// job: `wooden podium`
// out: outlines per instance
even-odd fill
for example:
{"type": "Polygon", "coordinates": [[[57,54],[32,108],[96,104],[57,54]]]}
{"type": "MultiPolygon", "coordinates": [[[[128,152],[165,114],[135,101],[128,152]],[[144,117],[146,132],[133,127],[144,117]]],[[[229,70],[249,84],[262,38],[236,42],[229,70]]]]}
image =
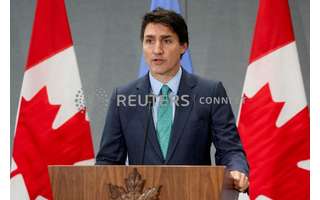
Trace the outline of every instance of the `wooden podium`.
{"type": "Polygon", "coordinates": [[[166,165],[162,166],[151,165],[135,166],[120,166],[107,166],[49,166],[49,173],[53,195],[55,200],[218,200],[222,199],[229,200],[234,200],[238,198],[238,192],[232,189],[232,180],[228,176],[224,166],[170,166],[166,165]]]}

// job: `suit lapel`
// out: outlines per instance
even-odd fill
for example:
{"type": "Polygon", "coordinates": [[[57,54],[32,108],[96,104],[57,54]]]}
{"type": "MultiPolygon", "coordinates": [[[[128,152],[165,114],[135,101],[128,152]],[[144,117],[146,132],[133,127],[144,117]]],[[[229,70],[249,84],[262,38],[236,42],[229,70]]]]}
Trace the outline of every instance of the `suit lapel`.
{"type": "MultiPolygon", "coordinates": [[[[161,160],[164,160],[157,137],[155,128],[154,123],[153,116],[151,113],[149,121],[150,122],[149,126],[148,135],[148,140],[156,153],[161,160]]],[[[143,103],[145,100],[145,96],[150,94],[151,93],[151,89],[148,72],[138,83],[137,86],[137,95],[141,95],[142,101],[143,103]]],[[[140,118],[140,122],[143,128],[143,132],[144,134],[146,130],[146,126],[148,118],[148,107],[146,106],[139,106],[137,107],[140,118]]]]}
{"type": "Polygon", "coordinates": [[[177,145],[184,131],[183,132],[184,127],[187,122],[189,116],[193,106],[193,93],[192,88],[196,85],[196,81],[189,73],[184,70],[183,71],[179,86],[178,95],[179,98],[178,103],[175,108],[175,113],[173,125],[171,133],[171,137],[168,150],[167,157],[165,164],[168,164],[169,161],[172,156],[177,145]],[[188,98],[181,99],[182,95],[186,95],[188,98]],[[186,103],[185,99],[188,99],[187,100],[189,104],[188,106],[185,105],[186,103]]]}

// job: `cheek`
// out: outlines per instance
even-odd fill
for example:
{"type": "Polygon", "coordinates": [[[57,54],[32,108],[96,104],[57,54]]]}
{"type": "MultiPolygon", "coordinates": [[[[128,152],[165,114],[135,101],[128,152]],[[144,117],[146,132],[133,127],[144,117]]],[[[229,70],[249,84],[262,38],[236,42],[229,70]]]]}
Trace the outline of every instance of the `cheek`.
{"type": "Polygon", "coordinates": [[[144,56],[145,59],[149,59],[150,55],[151,57],[151,53],[150,49],[146,48],[143,48],[143,52],[144,56]]]}
{"type": "Polygon", "coordinates": [[[176,49],[172,51],[169,53],[169,55],[171,58],[171,60],[175,62],[176,60],[180,60],[180,54],[181,54],[179,50],[180,49],[176,49]]]}

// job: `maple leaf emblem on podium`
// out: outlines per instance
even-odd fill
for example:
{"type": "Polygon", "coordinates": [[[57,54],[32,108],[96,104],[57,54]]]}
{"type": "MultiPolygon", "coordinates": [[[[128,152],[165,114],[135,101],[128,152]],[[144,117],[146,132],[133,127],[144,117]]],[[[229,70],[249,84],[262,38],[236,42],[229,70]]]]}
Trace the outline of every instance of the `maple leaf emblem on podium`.
{"type": "Polygon", "coordinates": [[[159,198],[160,190],[161,186],[159,186],[151,188],[147,188],[147,189],[143,191],[145,180],[144,181],[135,167],[133,170],[125,180],[125,189],[124,187],[111,184],[108,184],[110,197],[113,200],[159,200],[159,198]]]}

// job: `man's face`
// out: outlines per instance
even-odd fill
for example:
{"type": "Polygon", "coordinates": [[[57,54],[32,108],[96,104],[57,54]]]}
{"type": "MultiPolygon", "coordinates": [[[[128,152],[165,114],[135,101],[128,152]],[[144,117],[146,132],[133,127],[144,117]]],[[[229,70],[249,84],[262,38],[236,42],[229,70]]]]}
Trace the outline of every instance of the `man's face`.
{"type": "Polygon", "coordinates": [[[175,75],[179,68],[180,64],[180,55],[185,51],[187,47],[187,43],[180,45],[178,35],[174,32],[168,27],[162,24],[158,23],[149,23],[146,27],[144,32],[143,45],[143,49],[144,57],[149,67],[151,74],[154,76],[175,75]]]}

